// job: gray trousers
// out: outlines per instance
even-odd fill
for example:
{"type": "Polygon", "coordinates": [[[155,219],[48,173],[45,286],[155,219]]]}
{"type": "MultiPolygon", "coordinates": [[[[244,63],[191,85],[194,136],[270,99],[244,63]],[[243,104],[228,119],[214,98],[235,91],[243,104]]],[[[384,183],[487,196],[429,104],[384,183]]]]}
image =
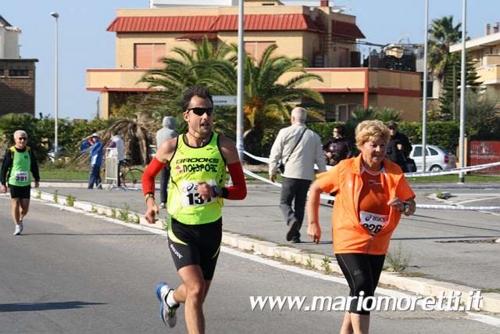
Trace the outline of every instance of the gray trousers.
{"type": "MultiPolygon", "coordinates": [[[[307,193],[311,184],[311,180],[287,178],[283,177],[280,202],[280,208],[288,227],[296,221],[299,223],[299,231],[301,227],[304,219],[305,211],[305,206],[307,197],[307,193]],[[291,206],[293,201],[293,207],[291,206]]],[[[300,233],[296,236],[300,238],[300,233]]]]}

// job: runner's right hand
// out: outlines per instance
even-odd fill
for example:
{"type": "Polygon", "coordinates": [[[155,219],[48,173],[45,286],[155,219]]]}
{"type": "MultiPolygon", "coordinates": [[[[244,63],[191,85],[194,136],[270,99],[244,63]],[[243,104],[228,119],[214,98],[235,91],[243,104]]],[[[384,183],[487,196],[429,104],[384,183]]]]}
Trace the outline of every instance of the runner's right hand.
{"type": "Polygon", "coordinates": [[[159,209],[155,202],[154,204],[153,203],[150,207],[148,204],[148,208],[144,216],[147,222],[151,224],[155,224],[157,220],[155,216],[159,213],[159,209]]]}

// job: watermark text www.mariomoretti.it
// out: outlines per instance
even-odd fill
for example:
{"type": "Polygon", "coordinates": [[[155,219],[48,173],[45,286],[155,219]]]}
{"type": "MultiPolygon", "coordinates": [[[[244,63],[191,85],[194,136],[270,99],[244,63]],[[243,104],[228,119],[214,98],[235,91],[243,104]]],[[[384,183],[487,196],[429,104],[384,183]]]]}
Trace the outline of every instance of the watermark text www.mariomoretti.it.
{"type": "Polygon", "coordinates": [[[325,311],[346,311],[353,301],[358,309],[363,309],[367,311],[414,311],[418,310],[429,311],[440,311],[457,312],[480,311],[482,306],[482,297],[480,291],[472,291],[467,294],[457,291],[443,292],[436,296],[400,296],[396,297],[392,296],[365,296],[362,291],[359,297],[343,296],[332,297],[330,296],[313,296],[311,300],[306,296],[250,296],[250,304],[252,311],[286,311],[318,312],[325,311]]]}

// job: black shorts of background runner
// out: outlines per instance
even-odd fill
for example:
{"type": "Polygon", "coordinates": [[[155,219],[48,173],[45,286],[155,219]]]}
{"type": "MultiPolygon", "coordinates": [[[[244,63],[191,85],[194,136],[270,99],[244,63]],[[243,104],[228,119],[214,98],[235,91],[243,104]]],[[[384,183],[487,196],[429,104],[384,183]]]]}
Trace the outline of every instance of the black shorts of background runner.
{"type": "MultiPolygon", "coordinates": [[[[337,261],[350,287],[350,292],[349,297],[359,297],[362,290],[364,292],[363,299],[369,296],[373,296],[378,283],[385,259],[385,255],[374,255],[355,253],[351,253],[347,254],[336,254],[337,261]]],[[[348,309],[349,312],[362,315],[369,315],[370,312],[362,308],[362,303],[357,299],[352,299],[348,309]]],[[[370,299],[365,305],[368,309],[372,307],[372,303],[370,299]]]]}
{"type": "Polygon", "coordinates": [[[177,271],[183,267],[190,265],[199,265],[202,269],[204,280],[212,280],[220,251],[222,236],[222,217],[215,222],[198,225],[191,225],[183,224],[172,217],[168,230],[168,246],[175,264],[177,271]]]}
{"type": "Polygon", "coordinates": [[[19,186],[9,185],[9,186],[11,197],[12,198],[30,199],[31,190],[31,186],[19,186]]]}

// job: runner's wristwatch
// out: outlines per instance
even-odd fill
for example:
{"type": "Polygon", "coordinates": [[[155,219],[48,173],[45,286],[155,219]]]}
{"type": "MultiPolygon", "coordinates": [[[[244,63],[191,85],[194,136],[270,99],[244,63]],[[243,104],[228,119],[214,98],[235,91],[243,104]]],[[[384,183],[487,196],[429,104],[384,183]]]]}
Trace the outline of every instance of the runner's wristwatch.
{"type": "Polygon", "coordinates": [[[405,213],[409,211],[410,209],[410,203],[408,202],[403,202],[403,206],[404,208],[403,212],[405,212],[405,213]]]}
{"type": "Polygon", "coordinates": [[[213,186],[212,189],[214,190],[215,196],[216,197],[222,197],[223,193],[222,195],[222,188],[221,188],[217,186],[213,186]]]}

